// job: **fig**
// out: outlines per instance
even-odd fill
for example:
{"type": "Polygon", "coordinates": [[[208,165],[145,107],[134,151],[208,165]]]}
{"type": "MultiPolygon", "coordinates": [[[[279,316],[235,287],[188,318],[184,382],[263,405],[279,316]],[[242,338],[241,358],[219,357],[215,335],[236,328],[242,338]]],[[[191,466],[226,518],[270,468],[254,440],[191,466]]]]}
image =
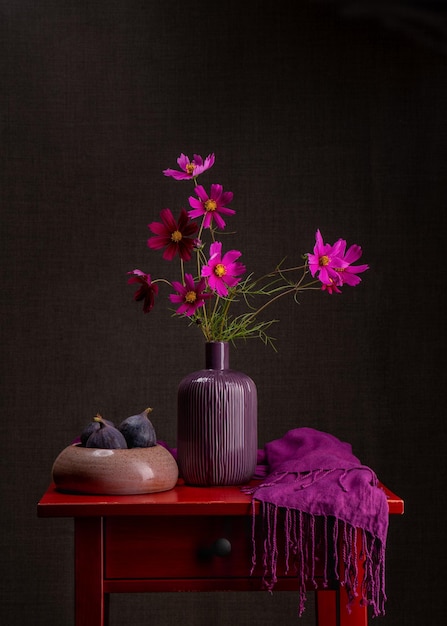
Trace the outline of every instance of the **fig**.
{"type": "Polygon", "coordinates": [[[128,448],[134,448],[138,447],[142,448],[155,446],[157,442],[156,433],[152,423],[148,418],[148,414],[152,412],[152,408],[146,408],[142,413],[128,417],[118,426],[119,431],[122,433],[126,440],[128,448]]]}
{"type": "Polygon", "coordinates": [[[87,440],[85,447],[90,448],[117,449],[127,449],[127,443],[122,433],[116,428],[106,423],[104,419],[101,416],[97,416],[93,419],[98,422],[100,427],[99,429],[94,431],[87,440]]]}
{"type": "MultiPolygon", "coordinates": [[[[96,418],[102,417],[98,413],[92,420],[84,429],[81,433],[80,438],[80,443],[84,448],[88,439],[92,433],[100,429],[100,423],[96,418]]],[[[103,418],[103,420],[107,425],[115,427],[115,424],[110,421],[103,418]]]]}

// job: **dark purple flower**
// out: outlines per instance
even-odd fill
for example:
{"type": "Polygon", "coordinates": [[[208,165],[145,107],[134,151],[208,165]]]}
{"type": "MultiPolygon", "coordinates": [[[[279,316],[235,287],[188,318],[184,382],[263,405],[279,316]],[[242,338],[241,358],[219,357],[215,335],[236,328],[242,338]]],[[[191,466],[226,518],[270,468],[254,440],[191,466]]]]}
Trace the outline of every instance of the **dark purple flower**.
{"type": "Polygon", "coordinates": [[[182,260],[187,261],[191,260],[191,254],[194,244],[194,239],[190,237],[197,231],[197,224],[189,220],[186,210],[182,208],[178,221],[175,220],[170,209],[166,208],[160,212],[161,222],[153,222],[148,225],[149,228],[156,236],[149,238],[148,243],[149,248],[157,250],[166,247],[163,258],[167,260],[172,260],[177,253],[182,260]]]}
{"type": "Polygon", "coordinates": [[[152,309],[154,305],[154,301],[155,297],[158,293],[158,285],[151,281],[151,276],[138,269],[136,269],[127,273],[133,276],[128,280],[128,284],[139,284],[140,288],[134,293],[134,300],[139,301],[144,300],[143,305],[143,309],[144,313],[149,313],[152,309]]]}

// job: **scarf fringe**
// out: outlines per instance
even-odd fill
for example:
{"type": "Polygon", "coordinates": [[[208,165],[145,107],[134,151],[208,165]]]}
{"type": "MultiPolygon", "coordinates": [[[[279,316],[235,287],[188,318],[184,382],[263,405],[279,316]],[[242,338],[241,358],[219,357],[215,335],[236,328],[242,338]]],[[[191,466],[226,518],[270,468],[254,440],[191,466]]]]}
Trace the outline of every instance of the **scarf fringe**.
{"type": "Polygon", "coordinates": [[[252,565],[250,574],[253,575],[257,562],[257,552],[256,537],[257,524],[261,525],[263,544],[262,548],[263,588],[272,593],[277,581],[278,563],[282,557],[286,575],[292,571],[297,575],[299,597],[298,614],[301,617],[305,610],[307,589],[328,588],[330,580],[336,580],[345,587],[348,598],[348,611],[356,598],[360,597],[360,604],[372,606],[373,617],[385,615],[385,546],[380,539],[369,532],[355,527],[345,521],[328,516],[318,516],[290,508],[281,507],[272,503],[260,501],[261,509],[259,517],[255,511],[255,502],[253,498],[252,505],[252,565]],[[323,580],[318,584],[316,573],[316,552],[323,548],[323,580]],[[323,545],[317,544],[320,534],[316,532],[317,523],[322,524],[324,530],[321,534],[323,545]],[[343,579],[340,581],[338,572],[340,559],[342,560],[343,579]],[[284,543],[284,554],[280,555],[277,542],[284,543]],[[359,572],[359,559],[363,564],[359,572]]]}

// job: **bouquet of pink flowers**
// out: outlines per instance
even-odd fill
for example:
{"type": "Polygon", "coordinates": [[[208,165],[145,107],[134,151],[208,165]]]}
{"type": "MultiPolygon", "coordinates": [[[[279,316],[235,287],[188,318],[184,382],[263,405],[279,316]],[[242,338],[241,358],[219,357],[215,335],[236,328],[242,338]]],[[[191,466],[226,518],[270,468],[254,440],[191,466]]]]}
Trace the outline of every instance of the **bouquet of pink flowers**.
{"type": "Polygon", "coordinates": [[[137,301],[143,301],[143,311],[148,314],[153,308],[161,282],[166,284],[174,291],[168,296],[175,308],[173,314],[187,319],[201,329],[206,341],[233,342],[237,339],[260,338],[264,343],[272,345],[273,339],[267,332],[271,325],[279,320],[263,320],[260,314],[281,297],[291,295],[296,302],[300,291],[323,290],[330,294],[339,293],[344,285],[355,286],[362,280],[358,275],[368,269],[368,265],[353,265],[362,255],[362,248],[355,244],[346,249],[346,240],[340,239],[332,245],[325,243],[318,229],[313,253],[304,253],[299,264],[286,268],[282,260],[272,272],[258,278],[252,273],[244,277],[247,268],[239,260],[242,254],[239,250],[232,249],[225,251],[219,237],[226,228],[225,217],[234,215],[236,211],[228,206],[233,201],[233,192],[224,190],[222,184],[211,184],[208,192],[198,181],[198,177],[211,168],[215,162],[215,154],[210,154],[204,159],[199,155],[194,155],[192,160],[183,154],[176,160],[180,169],[165,169],[163,174],[179,181],[193,180],[195,194],[189,197],[190,211],[182,208],[177,221],[169,207],[160,212],[160,221],[151,222],[148,226],[152,234],[147,243],[152,250],[164,250],[163,258],[169,262],[179,260],[179,281],[171,281],[165,278],[154,278],[138,269],[131,271],[128,283],[140,286],[133,297],[137,301]],[[259,299],[260,303],[256,307],[254,302],[259,299]]]}

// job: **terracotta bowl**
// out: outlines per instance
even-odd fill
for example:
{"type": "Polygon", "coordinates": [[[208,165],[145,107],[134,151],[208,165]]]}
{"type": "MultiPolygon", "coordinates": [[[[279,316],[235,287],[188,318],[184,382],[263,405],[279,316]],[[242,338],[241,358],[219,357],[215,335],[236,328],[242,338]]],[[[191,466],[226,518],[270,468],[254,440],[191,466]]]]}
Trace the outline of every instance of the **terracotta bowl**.
{"type": "Polygon", "coordinates": [[[162,446],[156,445],[148,448],[110,449],[86,448],[76,444],[64,449],[55,460],[52,469],[52,478],[58,490],[88,494],[125,495],[151,493],[169,490],[176,485],[178,478],[178,467],[176,461],[170,452],[162,446]]]}

